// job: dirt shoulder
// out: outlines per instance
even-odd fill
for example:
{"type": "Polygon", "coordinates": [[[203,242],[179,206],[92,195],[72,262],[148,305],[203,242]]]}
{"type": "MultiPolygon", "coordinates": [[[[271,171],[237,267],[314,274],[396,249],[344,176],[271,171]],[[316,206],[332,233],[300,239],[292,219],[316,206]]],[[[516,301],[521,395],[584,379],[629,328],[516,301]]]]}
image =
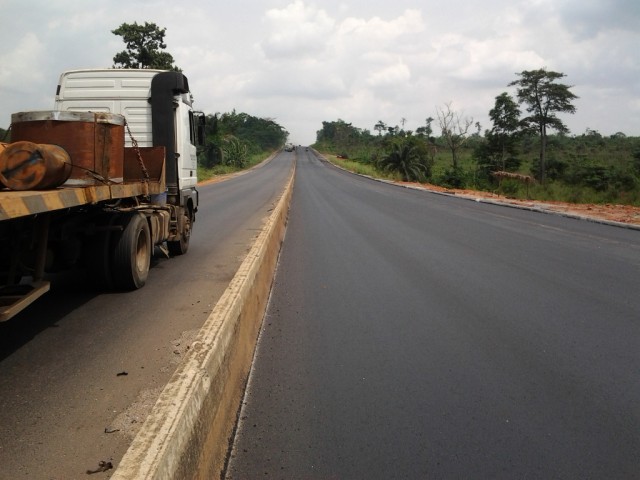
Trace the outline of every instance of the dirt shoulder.
{"type": "Polygon", "coordinates": [[[557,213],[580,218],[624,224],[631,228],[640,227],[640,207],[627,205],[605,204],[577,204],[564,202],[528,200],[521,200],[498,195],[488,192],[463,189],[450,189],[430,184],[424,184],[408,182],[391,182],[413,188],[420,189],[477,200],[508,205],[535,210],[557,213]]]}

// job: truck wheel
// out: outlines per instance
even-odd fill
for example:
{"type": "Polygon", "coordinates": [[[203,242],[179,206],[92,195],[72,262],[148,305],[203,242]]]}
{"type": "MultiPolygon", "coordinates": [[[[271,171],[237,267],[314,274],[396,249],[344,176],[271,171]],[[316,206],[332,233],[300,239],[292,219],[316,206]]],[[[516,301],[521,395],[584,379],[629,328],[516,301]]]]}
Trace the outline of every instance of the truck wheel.
{"type": "Polygon", "coordinates": [[[114,287],[119,290],[134,290],[142,287],[147,280],[152,252],[150,230],[146,218],[140,213],[123,214],[121,224],[124,230],[113,234],[113,243],[111,272],[112,274],[114,287]]]}
{"type": "Polygon", "coordinates": [[[190,210],[187,209],[183,214],[183,228],[180,236],[180,240],[174,241],[167,241],[167,245],[169,252],[172,256],[176,256],[185,254],[188,250],[192,227],[193,219],[190,210]]]}

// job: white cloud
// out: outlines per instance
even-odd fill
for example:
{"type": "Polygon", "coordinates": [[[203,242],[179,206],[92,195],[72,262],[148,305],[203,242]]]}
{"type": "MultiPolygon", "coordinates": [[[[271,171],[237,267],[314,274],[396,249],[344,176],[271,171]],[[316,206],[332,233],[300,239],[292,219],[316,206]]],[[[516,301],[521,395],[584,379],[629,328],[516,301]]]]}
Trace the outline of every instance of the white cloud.
{"type": "Polygon", "coordinates": [[[385,87],[394,87],[404,85],[410,81],[411,75],[409,67],[400,60],[396,63],[385,67],[372,73],[372,74],[368,76],[366,83],[374,88],[385,87]]]}
{"type": "Polygon", "coordinates": [[[388,21],[378,17],[374,17],[369,19],[350,17],[346,19],[341,23],[337,33],[342,36],[351,36],[366,40],[368,42],[380,42],[384,43],[396,38],[424,31],[424,24],[421,11],[414,9],[405,10],[402,15],[388,21]]]}
{"type": "Polygon", "coordinates": [[[12,49],[7,49],[0,53],[0,88],[10,90],[14,89],[22,84],[21,77],[24,71],[32,70],[37,80],[42,78],[40,73],[36,67],[46,54],[45,47],[34,32],[28,32],[15,43],[12,49]]]}
{"type": "Polygon", "coordinates": [[[313,6],[308,6],[301,0],[297,0],[282,9],[271,9],[266,12],[265,18],[272,31],[261,46],[266,56],[273,59],[319,55],[324,49],[326,39],[331,33],[334,26],[334,20],[323,10],[313,6]]]}
{"type": "Polygon", "coordinates": [[[494,100],[522,70],[545,67],[568,74],[565,79],[580,97],[576,114],[565,119],[573,132],[582,132],[588,126],[607,134],[623,131],[630,135],[640,135],[640,64],[636,48],[640,41],[640,3],[636,0],[471,0],[435,4],[405,0],[237,0],[233,2],[208,2],[184,0],[178,4],[164,0],[112,0],[108,6],[84,0],[31,0],[27,16],[21,0],[3,1],[3,26],[0,33],[0,126],[7,127],[11,112],[51,108],[59,72],[69,68],[111,66],[113,56],[125,46],[111,31],[124,22],[153,22],[167,29],[167,49],[188,76],[198,107],[208,113],[235,110],[277,119],[290,132],[295,143],[312,143],[323,120],[344,119],[359,127],[371,129],[378,120],[394,125],[407,118],[406,128],[415,129],[429,116],[435,117],[435,107],[452,100],[458,108],[486,125],[494,100]]]}
{"type": "Polygon", "coordinates": [[[35,33],[27,32],[13,43],[13,48],[0,52],[0,126],[7,128],[11,121],[11,114],[21,111],[37,110],[51,108],[53,104],[53,85],[46,89],[45,74],[40,66],[44,64],[47,54],[45,45],[35,33]]]}

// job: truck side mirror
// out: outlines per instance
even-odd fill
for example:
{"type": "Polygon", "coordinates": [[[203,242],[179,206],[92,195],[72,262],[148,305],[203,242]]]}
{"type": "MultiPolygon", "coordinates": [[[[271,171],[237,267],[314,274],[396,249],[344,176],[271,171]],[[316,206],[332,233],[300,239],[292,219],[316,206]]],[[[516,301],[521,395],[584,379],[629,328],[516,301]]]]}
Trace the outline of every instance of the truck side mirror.
{"type": "Polygon", "coordinates": [[[199,113],[197,117],[197,140],[198,146],[204,146],[205,142],[205,134],[206,118],[204,113],[199,113]]]}

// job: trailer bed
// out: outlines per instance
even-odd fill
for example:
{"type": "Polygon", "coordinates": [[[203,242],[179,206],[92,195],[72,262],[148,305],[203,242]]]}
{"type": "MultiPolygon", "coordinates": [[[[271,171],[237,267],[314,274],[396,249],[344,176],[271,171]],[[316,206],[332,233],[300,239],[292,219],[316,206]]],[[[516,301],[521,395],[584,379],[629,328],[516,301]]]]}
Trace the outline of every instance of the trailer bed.
{"type": "Polygon", "coordinates": [[[136,152],[129,148],[125,148],[124,179],[122,183],[115,183],[99,185],[64,185],[58,188],[49,190],[12,191],[5,189],[0,191],[0,221],[92,204],[103,201],[164,193],[166,189],[164,171],[164,147],[148,147],[140,149],[143,160],[144,167],[150,178],[145,178],[139,163],[136,152]]]}

